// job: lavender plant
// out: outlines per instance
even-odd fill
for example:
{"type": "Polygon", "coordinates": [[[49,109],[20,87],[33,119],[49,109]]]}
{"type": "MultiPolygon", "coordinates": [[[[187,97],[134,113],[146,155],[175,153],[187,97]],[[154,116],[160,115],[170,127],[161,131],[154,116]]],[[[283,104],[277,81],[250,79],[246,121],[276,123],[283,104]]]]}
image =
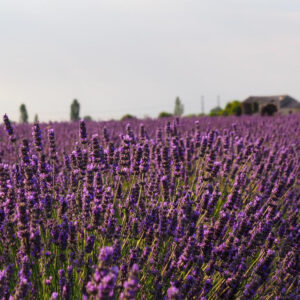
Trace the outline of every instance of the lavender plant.
{"type": "Polygon", "coordinates": [[[85,122],[38,124],[12,125],[5,114],[0,133],[0,299],[242,299],[300,299],[300,162],[300,115],[265,118],[260,117],[196,118],[138,121],[85,122]]]}

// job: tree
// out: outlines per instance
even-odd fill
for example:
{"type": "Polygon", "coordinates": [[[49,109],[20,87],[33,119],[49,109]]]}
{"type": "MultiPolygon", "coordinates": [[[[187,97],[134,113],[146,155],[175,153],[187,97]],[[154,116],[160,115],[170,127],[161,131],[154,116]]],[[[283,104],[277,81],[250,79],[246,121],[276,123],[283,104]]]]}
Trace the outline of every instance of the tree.
{"type": "Polygon", "coordinates": [[[184,116],[187,118],[193,118],[197,117],[197,114],[188,114],[184,116]]]}
{"type": "Polygon", "coordinates": [[[160,114],[159,112],[158,118],[172,117],[174,115],[172,113],[166,112],[161,112],[160,114]]]}
{"type": "Polygon", "coordinates": [[[234,100],[234,101],[227,103],[227,104],[223,112],[223,115],[227,116],[230,115],[240,116],[242,113],[242,109],[241,104],[238,100],[234,100]]]}
{"type": "Polygon", "coordinates": [[[85,115],[83,119],[86,121],[92,121],[92,117],[88,115],[86,117],[85,115]]]}
{"type": "Polygon", "coordinates": [[[20,122],[23,123],[28,123],[28,115],[27,110],[25,104],[21,104],[20,109],[20,122]]]}
{"type": "Polygon", "coordinates": [[[218,106],[212,109],[211,110],[209,115],[212,116],[219,116],[223,114],[223,111],[221,107],[218,106]]]}
{"type": "Polygon", "coordinates": [[[38,119],[38,114],[35,114],[34,119],[34,123],[38,122],[39,118],[38,119]]]}
{"type": "Polygon", "coordinates": [[[80,120],[80,105],[78,101],[76,100],[78,99],[74,99],[71,105],[71,110],[70,117],[71,121],[76,121],[80,120]]]}
{"type": "Polygon", "coordinates": [[[132,119],[136,119],[136,117],[130,114],[125,114],[121,119],[121,121],[132,119]]]}
{"type": "Polygon", "coordinates": [[[179,97],[176,97],[175,101],[174,114],[176,116],[182,116],[184,112],[184,107],[179,97]]]}

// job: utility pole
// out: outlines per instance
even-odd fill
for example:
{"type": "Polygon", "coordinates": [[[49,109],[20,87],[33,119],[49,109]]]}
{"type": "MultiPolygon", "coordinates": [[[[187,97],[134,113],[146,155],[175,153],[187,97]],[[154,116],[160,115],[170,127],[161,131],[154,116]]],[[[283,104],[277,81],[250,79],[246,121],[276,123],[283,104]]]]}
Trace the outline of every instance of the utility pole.
{"type": "Polygon", "coordinates": [[[201,110],[202,114],[206,113],[203,111],[205,110],[204,107],[204,95],[201,95],[201,110]]]}

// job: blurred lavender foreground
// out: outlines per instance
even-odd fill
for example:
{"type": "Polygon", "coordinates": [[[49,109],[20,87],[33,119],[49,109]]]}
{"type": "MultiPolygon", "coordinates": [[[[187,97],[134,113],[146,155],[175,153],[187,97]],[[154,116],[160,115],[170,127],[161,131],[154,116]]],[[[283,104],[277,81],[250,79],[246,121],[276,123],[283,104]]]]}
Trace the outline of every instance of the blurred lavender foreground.
{"type": "Polygon", "coordinates": [[[299,172],[300,162],[300,114],[267,118],[258,117],[198,118],[167,119],[123,122],[84,122],[12,125],[6,115],[0,132],[0,299],[263,299],[300,299],[300,226],[299,222],[300,192],[299,172]]]}

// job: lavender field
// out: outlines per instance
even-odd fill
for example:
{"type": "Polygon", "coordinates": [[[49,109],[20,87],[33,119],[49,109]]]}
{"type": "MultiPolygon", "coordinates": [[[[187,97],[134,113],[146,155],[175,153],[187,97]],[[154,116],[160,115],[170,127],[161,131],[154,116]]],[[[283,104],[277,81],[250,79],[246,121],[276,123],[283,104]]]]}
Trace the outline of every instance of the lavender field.
{"type": "Polygon", "coordinates": [[[98,122],[86,122],[12,125],[5,114],[0,131],[0,299],[238,299],[242,300],[257,299],[300,299],[300,167],[300,114],[283,117],[240,117],[192,118],[98,122]]]}

